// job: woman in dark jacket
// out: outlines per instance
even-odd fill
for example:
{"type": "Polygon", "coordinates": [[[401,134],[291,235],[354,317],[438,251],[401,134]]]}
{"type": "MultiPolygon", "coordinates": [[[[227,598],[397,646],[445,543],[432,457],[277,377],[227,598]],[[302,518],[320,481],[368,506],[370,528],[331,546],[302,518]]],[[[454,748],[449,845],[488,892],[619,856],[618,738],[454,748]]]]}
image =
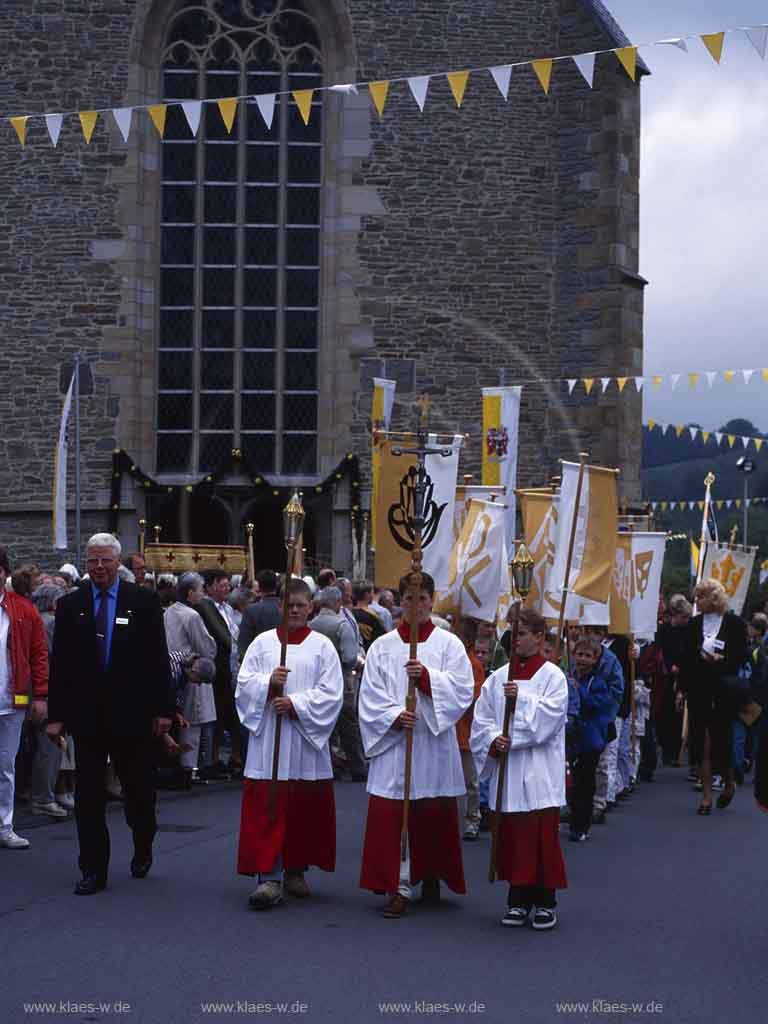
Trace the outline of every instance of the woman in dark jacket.
{"type": "Polygon", "coordinates": [[[744,621],[729,610],[726,592],[718,580],[704,580],[696,587],[695,596],[698,613],[688,625],[680,685],[688,704],[688,742],[691,761],[700,765],[703,794],[697,813],[707,815],[711,813],[713,766],[723,776],[725,787],[717,802],[718,808],[723,809],[729,805],[735,792],[732,752],[732,721],[737,708],[733,693],[727,684],[729,678],[734,679],[748,658],[747,630],[744,621]]]}

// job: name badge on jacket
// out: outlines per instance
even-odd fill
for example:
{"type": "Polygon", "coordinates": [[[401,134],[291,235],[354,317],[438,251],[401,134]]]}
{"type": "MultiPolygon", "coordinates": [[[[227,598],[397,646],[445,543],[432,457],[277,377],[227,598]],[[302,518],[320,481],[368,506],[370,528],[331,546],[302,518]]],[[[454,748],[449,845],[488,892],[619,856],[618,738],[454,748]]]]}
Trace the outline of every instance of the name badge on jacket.
{"type": "Polygon", "coordinates": [[[116,625],[121,626],[130,625],[130,619],[125,617],[116,617],[115,622],[116,625]]]}

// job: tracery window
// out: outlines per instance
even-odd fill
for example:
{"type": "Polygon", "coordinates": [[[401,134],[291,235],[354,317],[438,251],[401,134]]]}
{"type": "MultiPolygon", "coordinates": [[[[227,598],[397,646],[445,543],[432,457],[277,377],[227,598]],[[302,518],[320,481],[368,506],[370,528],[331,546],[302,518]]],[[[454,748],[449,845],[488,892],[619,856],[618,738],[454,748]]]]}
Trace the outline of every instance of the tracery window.
{"type": "Polygon", "coordinates": [[[239,103],[232,134],[228,134],[216,103],[205,103],[196,138],[180,106],[169,106],[162,150],[161,263],[157,416],[157,471],[163,473],[207,472],[221,463],[233,447],[240,447],[251,464],[267,474],[298,475],[316,472],[317,453],[320,226],[323,155],[322,93],[315,92],[309,126],[305,126],[293,97],[278,96],[270,131],[253,96],[315,88],[322,84],[322,55],[317,29],[300,0],[178,0],[168,24],[163,59],[164,99],[169,102],[248,96],[239,103]]]}

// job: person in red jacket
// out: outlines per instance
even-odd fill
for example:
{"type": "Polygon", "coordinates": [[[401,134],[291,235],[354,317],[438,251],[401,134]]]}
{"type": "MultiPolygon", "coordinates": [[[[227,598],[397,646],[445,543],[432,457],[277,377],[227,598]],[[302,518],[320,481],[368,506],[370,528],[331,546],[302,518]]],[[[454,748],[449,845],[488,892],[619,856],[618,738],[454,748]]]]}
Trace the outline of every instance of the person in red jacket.
{"type": "Polygon", "coordinates": [[[10,564],[6,550],[0,547],[0,849],[27,849],[30,843],[13,831],[13,818],[15,779],[15,761],[19,746],[23,721],[28,710],[35,724],[46,717],[48,685],[48,651],[43,623],[35,607],[25,598],[6,590],[6,582],[10,574],[10,564]]]}

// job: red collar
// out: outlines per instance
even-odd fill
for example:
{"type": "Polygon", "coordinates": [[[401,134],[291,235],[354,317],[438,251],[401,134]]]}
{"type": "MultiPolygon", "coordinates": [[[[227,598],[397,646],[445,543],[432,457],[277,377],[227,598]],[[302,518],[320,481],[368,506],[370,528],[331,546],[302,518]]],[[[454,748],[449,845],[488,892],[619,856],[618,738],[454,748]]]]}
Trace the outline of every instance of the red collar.
{"type": "MultiPolygon", "coordinates": [[[[418,643],[422,643],[426,641],[434,630],[436,628],[432,622],[430,621],[419,625],[418,643]]],[[[404,643],[410,643],[410,623],[404,622],[398,626],[398,634],[404,643]]]]}
{"type": "Polygon", "coordinates": [[[512,679],[529,680],[546,664],[546,659],[539,654],[537,654],[523,662],[516,658],[515,670],[512,679]]]}
{"type": "MultiPolygon", "coordinates": [[[[299,645],[312,633],[311,629],[306,626],[300,629],[291,631],[288,632],[287,643],[289,645],[299,645]]],[[[283,638],[283,627],[279,626],[277,629],[278,638],[282,644],[283,638]]]]}

